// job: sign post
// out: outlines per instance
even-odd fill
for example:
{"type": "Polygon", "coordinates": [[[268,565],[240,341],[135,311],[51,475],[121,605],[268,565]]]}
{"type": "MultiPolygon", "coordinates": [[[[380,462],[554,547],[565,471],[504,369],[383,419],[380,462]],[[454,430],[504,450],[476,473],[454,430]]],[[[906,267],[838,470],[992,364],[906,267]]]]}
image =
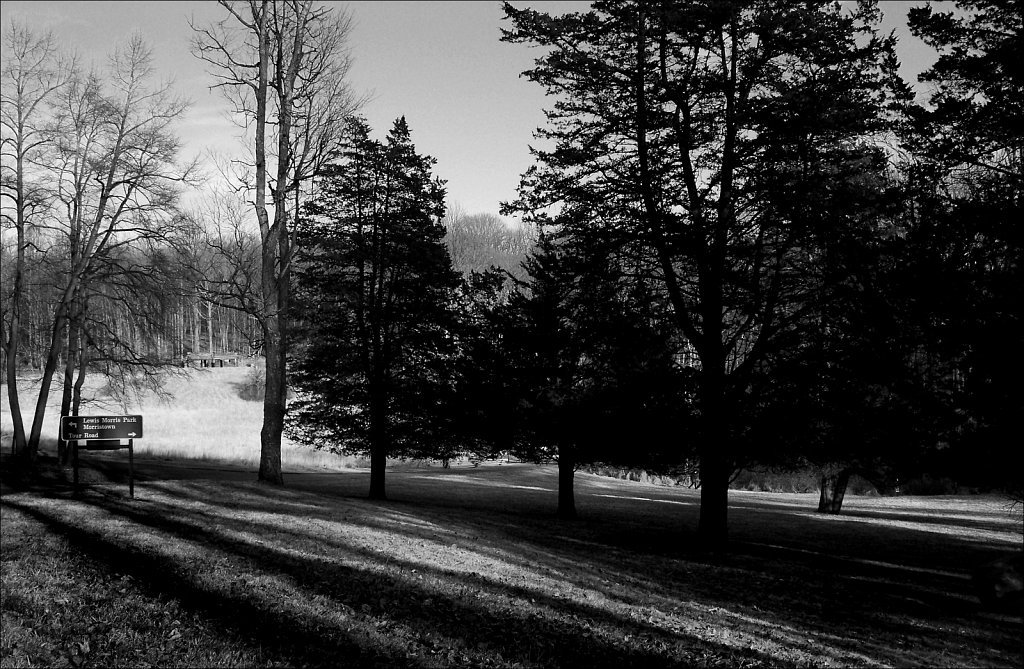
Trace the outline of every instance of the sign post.
{"type": "Polygon", "coordinates": [[[133,453],[134,439],[143,437],[143,420],[141,415],[122,415],[118,416],[61,416],[60,439],[74,442],[73,451],[74,486],[76,495],[79,489],[79,450],[115,450],[127,447],[129,454],[129,495],[134,498],[134,474],[133,453]]]}

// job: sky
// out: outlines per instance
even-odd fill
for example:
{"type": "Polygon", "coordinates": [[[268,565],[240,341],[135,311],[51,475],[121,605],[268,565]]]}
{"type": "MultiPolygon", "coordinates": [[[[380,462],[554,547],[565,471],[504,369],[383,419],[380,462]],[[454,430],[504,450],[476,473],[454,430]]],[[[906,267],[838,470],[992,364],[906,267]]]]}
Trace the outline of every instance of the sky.
{"type": "MultiPolygon", "coordinates": [[[[353,63],[348,77],[355,94],[370,96],[361,112],[381,138],[398,116],[406,116],[418,152],[437,158],[436,174],[447,181],[449,201],[458,202],[467,213],[498,213],[499,202],[513,199],[520,175],[531,163],[528,147],[534,130],[544,123],[543,108],[550,103],[539,86],[519,76],[539,53],[525,45],[500,43],[500,29],[507,26],[499,0],[468,2],[359,2],[322,4],[352,13],[353,27],[348,42],[353,63]]],[[[161,77],[173,79],[176,91],[193,102],[178,128],[187,156],[205,156],[208,150],[234,153],[239,131],[225,118],[225,101],[208,87],[213,83],[204,63],[191,56],[189,17],[199,24],[209,24],[224,17],[224,10],[212,1],[31,2],[1,1],[0,11],[5,29],[11,19],[23,21],[37,31],[52,30],[64,47],[78,53],[82,62],[102,67],[112,47],[137,30],[154,50],[155,68],[161,77]]],[[[905,30],[906,10],[924,1],[882,2],[883,29],[897,31],[904,78],[911,82],[934,61],[934,53],[905,30]]],[[[588,9],[590,2],[521,0],[512,4],[557,14],[588,9]]]]}

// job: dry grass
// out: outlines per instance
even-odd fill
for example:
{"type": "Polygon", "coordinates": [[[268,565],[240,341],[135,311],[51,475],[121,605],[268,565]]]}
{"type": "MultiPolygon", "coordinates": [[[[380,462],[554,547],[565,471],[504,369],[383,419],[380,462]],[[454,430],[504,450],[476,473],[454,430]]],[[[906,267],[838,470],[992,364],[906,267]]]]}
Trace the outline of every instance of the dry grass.
{"type": "Polygon", "coordinates": [[[554,517],[556,474],[551,467],[508,465],[390,472],[388,502],[368,502],[366,472],[290,473],[286,489],[262,486],[241,467],[145,462],[135,501],[125,497],[120,462],[113,458],[79,499],[61,485],[3,493],[3,666],[74,664],[97,666],[637,666],[1021,666],[1020,616],[980,609],[966,579],[971,566],[1020,547],[1020,526],[995,497],[852,499],[846,516],[830,517],[813,513],[815,495],[733,493],[731,555],[714,559],[695,550],[697,492],[580,475],[578,503],[584,519],[565,522],[554,517]]]}
{"type": "MultiPolygon", "coordinates": [[[[387,502],[366,501],[368,474],[334,458],[328,470],[297,446],[286,447],[286,488],[269,487],[254,481],[261,404],[241,401],[234,391],[247,369],[213,369],[169,386],[177,397],[170,406],[149,400],[135,409],[146,417],[134,500],[126,498],[124,454],[89,453],[83,494],[72,495],[65,471],[48,464],[42,479],[26,482],[4,466],[0,480],[1,666],[386,666],[453,667],[862,666],[1021,667],[1021,611],[985,611],[973,596],[968,576],[974,566],[1021,548],[1021,523],[997,497],[848,497],[841,517],[816,514],[816,494],[731,493],[731,554],[720,558],[701,553],[695,539],[699,492],[578,474],[578,522],[555,518],[557,475],[551,467],[508,465],[390,470],[387,502]]],[[[122,407],[98,407],[89,413],[121,413],[122,407]]]]}
{"type": "MultiPolygon", "coordinates": [[[[139,457],[180,458],[192,460],[240,464],[256,468],[259,462],[262,403],[242,400],[239,393],[251,368],[243,366],[194,370],[168,378],[165,388],[170,395],[169,400],[149,393],[138,403],[122,406],[103,396],[99,381],[92,379],[84,394],[95,399],[81,412],[85,415],[135,413],[143,414],[144,438],[136,441],[135,452],[139,457]]],[[[356,459],[313,450],[284,438],[282,446],[282,460],[284,469],[334,470],[354,466],[356,459]]],[[[59,429],[60,389],[51,391],[41,444],[44,452],[54,452],[59,429]]],[[[29,422],[39,390],[27,378],[19,387],[23,414],[29,422]]],[[[6,386],[0,386],[0,423],[6,444],[10,428],[10,417],[6,386]]]]}

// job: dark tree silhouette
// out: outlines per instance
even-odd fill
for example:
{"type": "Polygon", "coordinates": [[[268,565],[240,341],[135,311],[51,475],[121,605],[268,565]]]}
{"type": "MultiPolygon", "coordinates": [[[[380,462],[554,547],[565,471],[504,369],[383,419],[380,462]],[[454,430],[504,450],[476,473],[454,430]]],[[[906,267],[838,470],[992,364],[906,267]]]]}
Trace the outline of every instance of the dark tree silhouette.
{"type": "Polygon", "coordinates": [[[304,209],[296,229],[301,250],[297,258],[297,313],[301,319],[296,340],[293,380],[298,396],[289,413],[290,433],[302,442],[348,452],[369,452],[371,462],[370,498],[385,499],[385,469],[388,457],[427,453],[445,427],[437,423],[450,414],[442,405],[452,397],[455,319],[454,300],[459,278],[451,266],[440,220],[444,212],[444,184],[430,173],[435,160],[416,154],[405,118],[397,120],[384,143],[369,138],[370,128],[359,118],[348,125],[345,156],[318,181],[318,193],[304,209]]]}
{"type": "MultiPolygon", "coordinates": [[[[537,165],[523,176],[519,200],[510,206],[543,224],[548,208],[582,203],[601,212],[577,228],[576,235],[598,235],[635,259],[671,304],[669,319],[696,378],[701,487],[700,533],[708,548],[723,548],[727,537],[728,484],[739,457],[741,398],[768,353],[796,345],[808,306],[815,300],[814,238],[831,234],[832,221],[815,217],[816,201],[804,198],[809,187],[834,178],[835,153],[848,151],[887,126],[889,104],[904,104],[909,92],[896,73],[894,38],[878,38],[871,27],[880,17],[871,2],[849,9],[825,1],[797,4],[698,2],[662,5],[628,2],[596,2],[591,12],[557,17],[504,5],[512,25],[502,39],[542,46],[547,52],[526,75],[558,97],[539,136],[551,141],[551,150],[535,150],[537,165]]],[[[814,189],[827,200],[828,189],[814,189]]]]}
{"type": "Polygon", "coordinates": [[[1020,63],[1024,24],[1020,3],[966,0],[955,3],[958,12],[940,11],[931,6],[911,9],[907,20],[912,32],[938,51],[938,60],[920,79],[934,88],[927,108],[921,110],[912,140],[916,161],[912,176],[918,189],[908,216],[912,249],[908,269],[923,285],[918,319],[932,324],[932,337],[943,344],[940,355],[955,383],[958,407],[965,419],[946,464],[954,476],[968,484],[1005,487],[1021,498],[1022,482],[1007,465],[1018,448],[1020,427],[1024,414],[1024,361],[1016,352],[1024,345],[1024,235],[1019,221],[1024,217],[1024,142],[1020,130],[1024,114],[1024,79],[1020,63]]]}
{"type": "Polygon", "coordinates": [[[639,294],[613,257],[545,233],[523,265],[526,276],[504,302],[493,304],[481,330],[485,338],[467,358],[477,381],[469,393],[483,418],[479,425],[493,446],[527,460],[558,462],[558,515],[575,518],[574,473],[580,466],[600,462],[655,467],[659,461],[652,456],[661,435],[672,430],[668,424],[678,402],[680,382],[668,337],[657,329],[653,311],[659,307],[646,295],[639,294]]]}

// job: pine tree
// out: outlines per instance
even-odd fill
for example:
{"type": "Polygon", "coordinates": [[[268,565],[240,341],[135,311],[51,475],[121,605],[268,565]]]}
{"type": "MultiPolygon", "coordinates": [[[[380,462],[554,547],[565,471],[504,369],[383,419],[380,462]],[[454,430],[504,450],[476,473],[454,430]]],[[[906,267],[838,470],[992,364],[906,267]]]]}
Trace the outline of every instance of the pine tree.
{"type": "Polygon", "coordinates": [[[957,0],[954,12],[930,5],[909,10],[908,23],[913,34],[938,51],[938,60],[919,78],[931,88],[929,106],[921,109],[911,142],[915,149],[917,190],[908,215],[908,262],[904,263],[907,284],[921,287],[913,314],[941,345],[941,362],[951,368],[959,392],[956,400],[965,424],[946,457],[950,473],[970,485],[1006,487],[1020,501],[1024,496],[1024,487],[1014,468],[1005,466],[1019,449],[1021,422],[1024,418],[1023,363],[1018,352],[1024,344],[1024,236],[1020,222],[1024,216],[1024,77],[1021,62],[1024,15],[1021,3],[990,0],[957,0]]]}
{"type": "Polygon", "coordinates": [[[551,232],[540,235],[536,249],[523,265],[528,277],[500,310],[502,326],[501,354],[508,386],[506,410],[511,412],[512,450],[523,459],[558,462],[558,515],[575,518],[574,473],[583,464],[605,463],[652,468],[664,464],[664,454],[657,453],[664,434],[678,428],[681,377],[672,357],[672,346],[652,314],[659,306],[627,281],[622,267],[602,249],[581,245],[579,239],[559,237],[551,232]]]}
{"type": "Polygon", "coordinates": [[[370,498],[385,499],[385,469],[388,457],[426,454],[445,427],[439,423],[448,413],[440,405],[451,398],[455,324],[454,293],[460,279],[453,270],[443,237],[444,185],[430,173],[435,160],[416,153],[405,118],[399,118],[383,143],[370,138],[370,127],[360,118],[349,123],[347,151],[319,182],[317,196],[306,206],[297,229],[301,251],[297,259],[297,296],[301,326],[294,359],[293,380],[298,396],[289,409],[289,433],[304,443],[348,453],[367,453],[371,462],[370,498]]]}
{"type": "Polygon", "coordinates": [[[880,18],[873,2],[860,2],[848,11],[837,3],[684,2],[654,3],[609,0],[594,3],[592,12],[556,16],[504,5],[513,28],[504,32],[503,40],[542,46],[546,51],[526,75],[557,98],[539,135],[550,141],[549,148],[535,151],[537,165],[522,176],[520,199],[509,207],[541,221],[552,208],[583,205],[601,212],[577,227],[576,235],[598,237],[619,253],[632,258],[672,305],[663,322],[674,330],[682,354],[690,357],[700,418],[695,435],[676,435],[680,443],[700,442],[701,510],[698,530],[707,548],[723,549],[727,539],[728,485],[741,454],[740,399],[769,354],[798,344],[805,308],[815,297],[816,239],[846,225],[847,216],[821,217],[821,211],[837,211],[825,186],[847,171],[838,156],[855,165],[861,158],[859,147],[891,125],[893,113],[906,104],[907,88],[898,77],[893,38],[877,37],[872,26],[880,18]]]}

